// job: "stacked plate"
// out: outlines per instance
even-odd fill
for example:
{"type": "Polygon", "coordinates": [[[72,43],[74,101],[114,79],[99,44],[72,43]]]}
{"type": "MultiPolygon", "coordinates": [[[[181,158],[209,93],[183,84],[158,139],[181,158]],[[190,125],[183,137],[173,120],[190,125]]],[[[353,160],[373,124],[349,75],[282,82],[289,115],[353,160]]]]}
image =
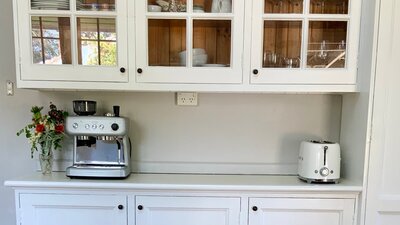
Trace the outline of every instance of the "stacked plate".
{"type": "Polygon", "coordinates": [[[33,9],[52,10],[69,10],[70,6],[70,1],[68,0],[31,0],[31,8],[33,9]]]}

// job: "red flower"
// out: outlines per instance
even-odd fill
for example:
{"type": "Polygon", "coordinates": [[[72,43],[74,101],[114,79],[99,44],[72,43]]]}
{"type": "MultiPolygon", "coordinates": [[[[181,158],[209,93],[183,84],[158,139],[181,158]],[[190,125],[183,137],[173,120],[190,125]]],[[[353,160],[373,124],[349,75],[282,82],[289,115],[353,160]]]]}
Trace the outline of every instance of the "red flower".
{"type": "Polygon", "coordinates": [[[35,130],[37,133],[40,133],[44,131],[45,129],[44,125],[42,124],[37,124],[35,130]]]}
{"type": "Polygon", "coordinates": [[[61,124],[55,126],[55,131],[56,133],[60,133],[64,132],[64,126],[61,124]]]}

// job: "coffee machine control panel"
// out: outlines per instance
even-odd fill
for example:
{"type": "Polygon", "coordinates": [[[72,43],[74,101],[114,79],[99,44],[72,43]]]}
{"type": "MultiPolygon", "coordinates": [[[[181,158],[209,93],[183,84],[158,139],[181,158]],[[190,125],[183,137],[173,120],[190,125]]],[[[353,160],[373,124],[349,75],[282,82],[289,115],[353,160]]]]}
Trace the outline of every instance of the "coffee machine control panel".
{"type": "Polygon", "coordinates": [[[103,136],[101,135],[108,136],[121,136],[127,134],[127,127],[128,121],[126,118],[120,117],[95,116],[94,116],[69,116],[66,120],[66,132],[71,135],[90,135],[103,136]]]}

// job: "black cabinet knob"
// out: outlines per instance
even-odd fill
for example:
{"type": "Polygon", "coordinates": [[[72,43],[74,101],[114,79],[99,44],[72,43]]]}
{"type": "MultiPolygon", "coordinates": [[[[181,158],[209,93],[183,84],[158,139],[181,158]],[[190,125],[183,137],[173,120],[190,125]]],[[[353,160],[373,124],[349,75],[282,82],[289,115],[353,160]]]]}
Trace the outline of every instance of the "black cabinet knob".
{"type": "Polygon", "coordinates": [[[138,207],[138,210],[142,210],[143,208],[143,206],[142,205],[138,205],[137,209],[138,207]]]}
{"type": "Polygon", "coordinates": [[[253,72],[254,75],[257,75],[259,71],[256,69],[254,69],[253,72]]]}
{"type": "Polygon", "coordinates": [[[253,211],[257,211],[258,209],[258,207],[257,206],[253,206],[252,209],[253,211]]]}
{"type": "Polygon", "coordinates": [[[121,210],[125,207],[122,205],[118,205],[118,209],[121,210]]]}
{"type": "Polygon", "coordinates": [[[121,67],[120,70],[121,73],[125,73],[126,71],[127,70],[123,67],[121,67]]]}
{"type": "Polygon", "coordinates": [[[114,122],[111,126],[111,127],[113,131],[117,131],[119,129],[119,125],[115,123],[114,122]]]}
{"type": "Polygon", "coordinates": [[[137,71],[140,75],[143,71],[141,68],[138,68],[137,71]]]}

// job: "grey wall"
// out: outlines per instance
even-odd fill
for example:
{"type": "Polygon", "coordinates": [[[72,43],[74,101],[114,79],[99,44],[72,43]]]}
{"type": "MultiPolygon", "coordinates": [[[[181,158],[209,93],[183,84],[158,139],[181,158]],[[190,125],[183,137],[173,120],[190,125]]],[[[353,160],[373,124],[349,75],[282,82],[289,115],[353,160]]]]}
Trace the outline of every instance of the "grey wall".
{"type": "Polygon", "coordinates": [[[113,103],[121,106],[121,115],[130,118],[130,135],[133,145],[133,170],[144,172],[169,172],[257,174],[296,174],[297,168],[298,146],[303,139],[325,139],[339,141],[341,97],[333,95],[273,95],[251,94],[199,94],[199,107],[181,107],[175,105],[174,93],[118,93],[104,92],[100,94],[96,92],[51,92],[44,93],[45,97],[66,106],[72,113],[71,104],[73,99],[83,98],[97,100],[99,112],[111,111],[113,103]]]}
{"type": "Polygon", "coordinates": [[[99,111],[106,112],[114,103],[122,106],[121,114],[131,119],[131,135],[134,145],[134,169],[141,171],[231,172],[235,173],[256,171],[260,173],[293,173],[296,165],[298,146],[302,139],[319,138],[338,141],[340,133],[341,96],[333,95],[286,95],[238,94],[200,94],[199,107],[179,107],[174,105],[174,93],[123,93],[101,92],[42,92],[31,90],[16,90],[15,95],[10,97],[6,96],[5,86],[6,80],[15,81],[12,12],[12,0],[1,0],[0,5],[0,158],[0,224],[15,224],[13,191],[3,186],[4,180],[19,177],[36,168],[36,162],[30,159],[29,146],[26,139],[14,135],[17,131],[29,122],[31,115],[29,111],[32,105],[48,105],[49,100],[55,102],[59,107],[71,111],[71,101],[76,98],[90,98],[99,102],[99,111]]]}
{"type": "Polygon", "coordinates": [[[14,204],[13,191],[9,188],[5,188],[2,184],[5,179],[23,175],[25,171],[31,170],[34,168],[31,160],[29,154],[25,151],[27,146],[24,140],[15,138],[15,130],[27,122],[22,120],[30,115],[27,109],[29,105],[37,103],[40,95],[37,91],[31,91],[19,90],[14,97],[7,97],[5,94],[5,80],[11,80],[15,81],[14,56],[13,51],[13,29],[11,0],[5,1],[0,1],[0,89],[0,153],[0,217],[0,224],[8,225],[15,224],[14,213],[14,204]]]}

